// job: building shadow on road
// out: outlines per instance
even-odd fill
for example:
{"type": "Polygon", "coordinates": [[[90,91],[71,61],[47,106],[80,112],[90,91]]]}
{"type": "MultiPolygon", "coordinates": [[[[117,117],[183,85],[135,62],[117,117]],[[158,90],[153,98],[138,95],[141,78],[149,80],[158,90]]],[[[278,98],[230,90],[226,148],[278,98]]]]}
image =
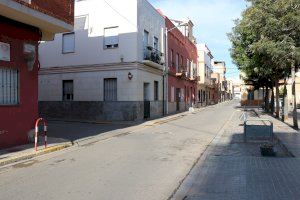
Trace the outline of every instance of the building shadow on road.
{"type": "Polygon", "coordinates": [[[117,122],[112,123],[106,122],[108,123],[91,123],[75,122],[54,120],[50,120],[48,121],[49,127],[48,134],[50,137],[61,138],[66,139],[73,142],[79,140],[80,140],[91,137],[100,135],[104,133],[115,132],[122,132],[123,129],[136,125],[137,125],[142,122],[121,122],[117,123],[117,122]]]}

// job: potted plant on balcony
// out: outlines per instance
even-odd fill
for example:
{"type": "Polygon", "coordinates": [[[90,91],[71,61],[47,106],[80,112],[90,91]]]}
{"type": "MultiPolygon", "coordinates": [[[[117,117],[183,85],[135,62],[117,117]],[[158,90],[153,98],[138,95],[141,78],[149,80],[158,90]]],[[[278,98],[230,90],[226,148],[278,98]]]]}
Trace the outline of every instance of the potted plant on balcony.
{"type": "Polygon", "coordinates": [[[264,156],[276,156],[276,152],[274,150],[274,145],[270,143],[265,143],[260,146],[261,155],[264,156]]]}

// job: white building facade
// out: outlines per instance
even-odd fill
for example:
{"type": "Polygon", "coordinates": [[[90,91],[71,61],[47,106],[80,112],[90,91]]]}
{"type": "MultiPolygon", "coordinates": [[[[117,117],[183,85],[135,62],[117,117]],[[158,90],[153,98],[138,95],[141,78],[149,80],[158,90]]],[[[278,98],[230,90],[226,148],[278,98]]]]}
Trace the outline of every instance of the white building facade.
{"type": "Polygon", "coordinates": [[[211,89],[212,91],[213,87],[211,79],[211,75],[213,71],[213,58],[214,58],[209,48],[208,48],[206,44],[199,44],[197,45],[198,55],[198,80],[197,85],[198,101],[198,105],[199,107],[209,105],[211,104],[211,100],[213,99],[211,89]]]}
{"type": "Polygon", "coordinates": [[[161,116],[163,112],[163,86],[164,42],[165,20],[147,0],[128,0],[124,1],[114,0],[77,0],[75,4],[75,28],[74,32],[56,35],[54,41],[40,44],[40,53],[41,67],[39,75],[39,106],[41,115],[50,118],[61,118],[95,120],[136,120],[161,116]]]}

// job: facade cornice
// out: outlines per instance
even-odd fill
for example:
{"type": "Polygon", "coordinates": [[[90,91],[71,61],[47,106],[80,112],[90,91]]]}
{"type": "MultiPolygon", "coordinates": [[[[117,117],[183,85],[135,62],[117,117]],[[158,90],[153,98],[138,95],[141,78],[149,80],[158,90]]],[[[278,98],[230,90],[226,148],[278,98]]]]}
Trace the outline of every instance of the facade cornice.
{"type": "Polygon", "coordinates": [[[135,70],[137,69],[157,74],[162,75],[162,71],[158,69],[142,64],[144,63],[134,62],[124,62],[122,63],[101,64],[88,65],[84,65],[66,66],[59,66],[53,67],[41,68],[39,71],[39,75],[57,74],[68,73],[72,73],[91,72],[105,71],[124,70],[135,70]]]}

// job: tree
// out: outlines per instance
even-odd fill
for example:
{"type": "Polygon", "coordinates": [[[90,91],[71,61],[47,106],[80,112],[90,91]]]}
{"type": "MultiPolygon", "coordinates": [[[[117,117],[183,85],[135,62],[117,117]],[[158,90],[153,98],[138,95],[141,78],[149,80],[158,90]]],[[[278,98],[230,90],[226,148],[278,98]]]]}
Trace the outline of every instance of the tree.
{"type": "MultiPolygon", "coordinates": [[[[261,83],[257,83],[255,84],[269,87],[272,82],[272,87],[276,85],[276,101],[279,106],[278,97],[279,90],[278,83],[279,80],[290,75],[293,65],[299,66],[300,60],[300,0],[246,0],[251,4],[242,14],[242,18],[237,20],[232,32],[229,36],[232,43],[231,55],[233,59],[241,71],[242,71],[249,77],[254,77],[256,81],[261,83]]],[[[277,106],[276,116],[279,116],[279,107],[277,106]]]]}

